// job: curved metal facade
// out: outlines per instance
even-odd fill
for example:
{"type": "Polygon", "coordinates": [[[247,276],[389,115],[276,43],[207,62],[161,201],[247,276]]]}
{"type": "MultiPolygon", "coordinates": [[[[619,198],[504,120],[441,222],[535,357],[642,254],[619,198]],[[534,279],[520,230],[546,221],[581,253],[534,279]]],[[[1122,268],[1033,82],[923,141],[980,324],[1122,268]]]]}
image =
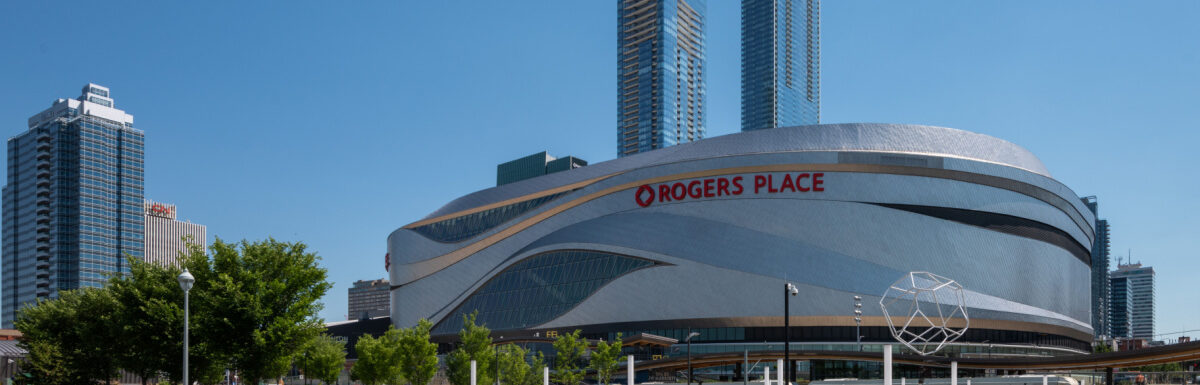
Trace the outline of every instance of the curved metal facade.
{"type": "MultiPolygon", "coordinates": [[[[460,313],[481,310],[480,320],[509,335],[581,328],[587,333],[703,327],[736,328],[725,340],[763,341],[763,330],[782,326],[780,292],[785,280],[797,284],[803,293],[792,300],[792,325],[811,329],[854,327],[850,298],[861,294],[865,303],[875,303],[891,282],[909,271],[926,271],[957,280],[964,286],[972,330],[1056,336],[1077,342],[1091,341],[1089,260],[1094,218],[1070,189],[1055,180],[1033,154],[1007,141],[954,129],[914,125],[845,124],[792,127],[733,134],[663,149],[479,191],[453,201],[422,220],[397,229],[389,237],[392,321],[401,328],[429,318],[444,332],[457,329],[460,313]]],[[[880,308],[864,307],[864,328],[886,327],[880,308]]],[[[968,334],[963,340],[993,338],[968,334]]]]}

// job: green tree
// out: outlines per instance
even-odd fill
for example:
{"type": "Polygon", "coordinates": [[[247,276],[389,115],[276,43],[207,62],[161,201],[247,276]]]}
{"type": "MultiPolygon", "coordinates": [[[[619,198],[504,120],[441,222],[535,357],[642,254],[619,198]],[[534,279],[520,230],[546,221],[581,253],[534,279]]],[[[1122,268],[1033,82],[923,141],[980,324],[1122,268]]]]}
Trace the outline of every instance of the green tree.
{"type": "Polygon", "coordinates": [[[590,364],[590,368],[595,371],[598,384],[605,385],[611,383],[612,375],[618,368],[618,361],[622,347],[621,334],[618,333],[615,340],[611,343],[607,343],[604,341],[599,341],[591,357],[590,364]]]}
{"type": "Polygon", "coordinates": [[[211,247],[211,259],[194,253],[184,262],[196,279],[195,289],[205,295],[192,297],[192,304],[205,315],[195,323],[205,330],[219,330],[223,343],[213,348],[227,357],[229,367],[238,372],[245,383],[254,383],[283,375],[305,343],[325,329],[316,314],[322,307],[319,300],[331,286],[326,280],[326,270],[318,266],[318,255],[307,251],[303,243],[281,242],[269,237],[265,241],[230,243],[217,239],[211,247]]]}
{"type": "Polygon", "coordinates": [[[539,351],[537,354],[531,357],[530,370],[523,385],[544,385],[543,376],[546,367],[544,355],[539,351]]]}
{"type": "Polygon", "coordinates": [[[394,363],[395,350],[388,340],[398,338],[398,331],[390,327],[386,333],[378,339],[366,333],[360,337],[355,345],[357,359],[351,370],[351,380],[360,381],[366,385],[373,385],[392,384],[400,382],[398,368],[394,363]]]}
{"type": "Polygon", "coordinates": [[[345,365],[346,360],[345,343],[327,335],[323,334],[312,339],[304,348],[302,362],[303,370],[306,377],[320,380],[327,384],[335,383],[345,365]]]}
{"type": "Polygon", "coordinates": [[[118,375],[118,366],[111,343],[119,336],[115,333],[115,310],[117,303],[108,290],[91,288],[59,292],[57,299],[39,299],[36,304],[23,307],[17,316],[15,327],[25,335],[18,345],[29,352],[29,369],[38,384],[93,384],[106,383],[118,375]]]}
{"type": "MultiPolygon", "coordinates": [[[[115,330],[119,337],[113,341],[117,362],[121,368],[140,376],[146,385],[150,378],[165,372],[169,378],[181,379],[183,316],[183,293],[176,280],[182,269],[146,262],[137,258],[129,257],[130,274],[126,276],[116,276],[111,279],[108,288],[117,302],[115,330]]],[[[189,337],[189,377],[204,382],[214,382],[219,380],[222,374],[223,358],[214,354],[214,345],[218,344],[219,331],[205,330],[193,322],[205,318],[206,314],[193,306],[189,337]]],[[[200,289],[195,288],[189,294],[193,298],[207,295],[200,289]]],[[[198,245],[190,244],[190,248],[203,255],[203,251],[198,245]]],[[[185,260],[188,255],[181,255],[185,260]]]]}
{"type": "Polygon", "coordinates": [[[449,354],[446,359],[447,371],[450,382],[455,385],[470,385],[470,361],[475,359],[477,367],[477,385],[491,384],[495,378],[490,376],[494,374],[495,355],[491,345],[490,331],[486,326],[476,325],[475,321],[478,311],[468,315],[463,315],[463,327],[458,334],[459,338],[459,346],[449,354]]]}
{"type": "Polygon", "coordinates": [[[432,379],[438,370],[437,344],[430,342],[430,331],[433,326],[427,319],[421,319],[416,326],[401,331],[398,344],[395,348],[396,356],[395,360],[398,364],[400,377],[406,380],[413,385],[427,385],[432,379]]]}
{"type": "Polygon", "coordinates": [[[507,385],[524,385],[530,373],[531,368],[529,364],[526,360],[527,350],[514,344],[507,344],[499,347],[499,352],[497,358],[497,364],[499,367],[501,383],[507,385]]]}
{"type": "Polygon", "coordinates": [[[579,366],[587,347],[587,342],[580,337],[580,331],[578,329],[571,333],[565,333],[560,335],[553,344],[556,354],[554,362],[554,372],[551,379],[556,383],[562,385],[578,385],[583,379],[584,373],[579,366]]]}

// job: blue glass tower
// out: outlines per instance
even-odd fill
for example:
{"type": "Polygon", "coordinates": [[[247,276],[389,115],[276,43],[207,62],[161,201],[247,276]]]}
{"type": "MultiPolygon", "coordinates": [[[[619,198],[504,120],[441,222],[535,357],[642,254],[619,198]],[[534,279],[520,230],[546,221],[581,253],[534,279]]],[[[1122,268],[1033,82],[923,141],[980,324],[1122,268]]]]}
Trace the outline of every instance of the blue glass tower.
{"type": "Polygon", "coordinates": [[[102,286],[110,275],[128,273],[126,255],[144,258],[143,175],[144,133],[133,127],[133,116],[115,108],[108,88],[88,83],[78,99],[58,99],[48,109],[28,119],[28,130],[8,140],[7,183],[3,189],[3,255],[0,259],[3,286],[0,319],[4,328],[10,328],[20,307],[39,298],[53,298],[61,290],[102,286]]]}
{"type": "Polygon", "coordinates": [[[1109,323],[1110,300],[1112,289],[1109,274],[1110,237],[1109,232],[1109,222],[1104,219],[1099,219],[1098,212],[1098,201],[1096,196],[1089,196],[1081,199],[1096,217],[1095,226],[1095,237],[1091,251],[1092,287],[1092,325],[1095,337],[1102,339],[1111,335],[1111,329],[1109,323]]]}
{"type": "Polygon", "coordinates": [[[705,40],[706,0],[618,0],[618,108],[617,153],[619,157],[701,139],[704,135],[706,122],[705,105],[705,40]]]}
{"type": "Polygon", "coordinates": [[[791,126],[818,124],[820,115],[819,0],[742,0],[742,131],[791,126]]]}

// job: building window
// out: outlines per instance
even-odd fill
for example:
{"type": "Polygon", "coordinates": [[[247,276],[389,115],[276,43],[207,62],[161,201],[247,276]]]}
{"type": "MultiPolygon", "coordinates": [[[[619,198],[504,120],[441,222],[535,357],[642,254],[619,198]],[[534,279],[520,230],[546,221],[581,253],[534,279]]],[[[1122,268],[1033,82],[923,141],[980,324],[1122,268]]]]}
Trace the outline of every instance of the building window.
{"type": "Polygon", "coordinates": [[[434,241],[445,243],[456,243],[473,237],[489,230],[561,196],[572,191],[565,191],[495,208],[482,211],[424,225],[413,228],[412,230],[434,241]]]}

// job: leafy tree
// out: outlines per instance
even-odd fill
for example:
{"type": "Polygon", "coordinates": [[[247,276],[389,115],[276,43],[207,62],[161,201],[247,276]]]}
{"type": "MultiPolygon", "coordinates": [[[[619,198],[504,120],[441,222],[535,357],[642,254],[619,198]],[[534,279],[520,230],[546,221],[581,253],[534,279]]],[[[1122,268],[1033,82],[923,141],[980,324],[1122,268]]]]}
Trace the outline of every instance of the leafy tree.
{"type": "Polygon", "coordinates": [[[590,364],[590,368],[595,371],[598,384],[605,385],[611,383],[612,374],[618,369],[618,359],[620,355],[622,346],[621,335],[619,332],[612,343],[607,343],[604,341],[598,341],[596,348],[591,357],[590,364]]]}
{"type": "MultiPolygon", "coordinates": [[[[165,373],[169,378],[181,379],[183,315],[183,293],[176,280],[182,269],[147,262],[129,256],[128,261],[131,267],[129,276],[116,276],[111,279],[108,288],[117,302],[115,331],[119,336],[114,342],[113,352],[120,367],[141,377],[144,385],[150,378],[165,373]]],[[[205,330],[194,322],[206,318],[206,313],[192,305],[190,320],[189,345],[189,378],[207,382],[217,382],[222,375],[223,357],[215,354],[213,347],[220,343],[221,331],[205,330]]],[[[203,289],[193,288],[189,296],[194,298],[206,296],[203,289]]],[[[189,248],[203,257],[203,251],[198,245],[190,244],[189,248]]]]}
{"type": "Polygon", "coordinates": [[[265,241],[230,243],[217,239],[211,247],[211,259],[193,254],[184,262],[196,279],[195,289],[206,295],[193,297],[192,305],[206,314],[196,325],[209,330],[219,330],[223,343],[212,348],[227,357],[229,367],[240,373],[243,381],[249,384],[281,376],[289,369],[294,357],[304,344],[323,330],[323,325],[317,314],[321,307],[319,300],[331,286],[326,280],[326,271],[317,265],[318,255],[307,251],[303,243],[281,242],[269,237],[265,241]]]}
{"type": "Polygon", "coordinates": [[[323,334],[311,340],[305,347],[303,351],[303,369],[306,377],[317,379],[327,384],[336,382],[345,365],[346,355],[344,349],[345,343],[327,335],[323,334]]]}
{"type": "Polygon", "coordinates": [[[1113,350],[1111,346],[1106,343],[1098,343],[1100,344],[1095,344],[1093,348],[1094,353],[1103,353],[1112,352],[1113,350]]]}
{"type": "Polygon", "coordinates": [[[556,383],[562,385],[578,385],[583,379],[584,373],[579,366],[582,357],[586,350],[587,346],[586,341],[580,338],[580,331],[578,329],[571,333],[565,333],[560,335],[553,344],[556,354],[554,362],[554,372],[551,379],[556,383]]]}
{"type": "Polygon", "coordinates": [[[491,346],[490,330],[486,326],[476,325],[475,321],[478,311],[471,314],[463,316],[463,327],[458,334],[459,338],[459,346],[447,356],[446,361],[448,377],[450,382],[455,385],[470,385],[470,361],[475,360],[477,364],[477,384],[491,384],[495,378],[491,377],[494,372],[495,354],[491,346]]]}
{"type": "Polygon", "coordinates": [[[509,385],[524,385],[530,373],[530,365],[525,359],[528,351],[514,344],[507,344],[499,347],[499,352],[497,358],[497,364],[499,367],[501,383],[509,385]]]}
{"type": "Polygon", "coordinates": [[[421,319],[415,327],[400,331],[399,343],[395,346],[396,357],[394,361],[398,362],[399,372],[400,377],[405,379],[413,385],[427,385],[432,379],[438,370],[437,344],[430,342],[430,331],[434,325],[427,320],[421,319]]]}
{"type": "Polygon", "coordinates": [[[543,375],[546,367],[544,355],[539,351],[537,354],[531,357],[530,370],[525,381],[521,384],[526,385],[543,385],[543,375]]]}
{"type": "Polygon", "coordinates": [[[110,344],[116,339],[114,313],[117,303],[108,290],[91,288],[59,292],[59,297],[55,299],[39,299],[35,305],[26,305],[18,314],[14,325],[25,335],[18,345],[29,352],[29,368],[38,384],[91,384],[106,383],[118,375],[118,366],[110,344]]]}
{"type": "Polygon", "coordinates": [[[397,368],[393,361],[395,354],[394,350],[387,342],[389,338],[395,338],[398,332],[390,326],[388,332],[379,338],[366,334],[362,335],[358,340],[355,346],[357,359],[351,370],[351,380],[360,381],[366,385],[379,385],[400,382],[397,368]]]}

